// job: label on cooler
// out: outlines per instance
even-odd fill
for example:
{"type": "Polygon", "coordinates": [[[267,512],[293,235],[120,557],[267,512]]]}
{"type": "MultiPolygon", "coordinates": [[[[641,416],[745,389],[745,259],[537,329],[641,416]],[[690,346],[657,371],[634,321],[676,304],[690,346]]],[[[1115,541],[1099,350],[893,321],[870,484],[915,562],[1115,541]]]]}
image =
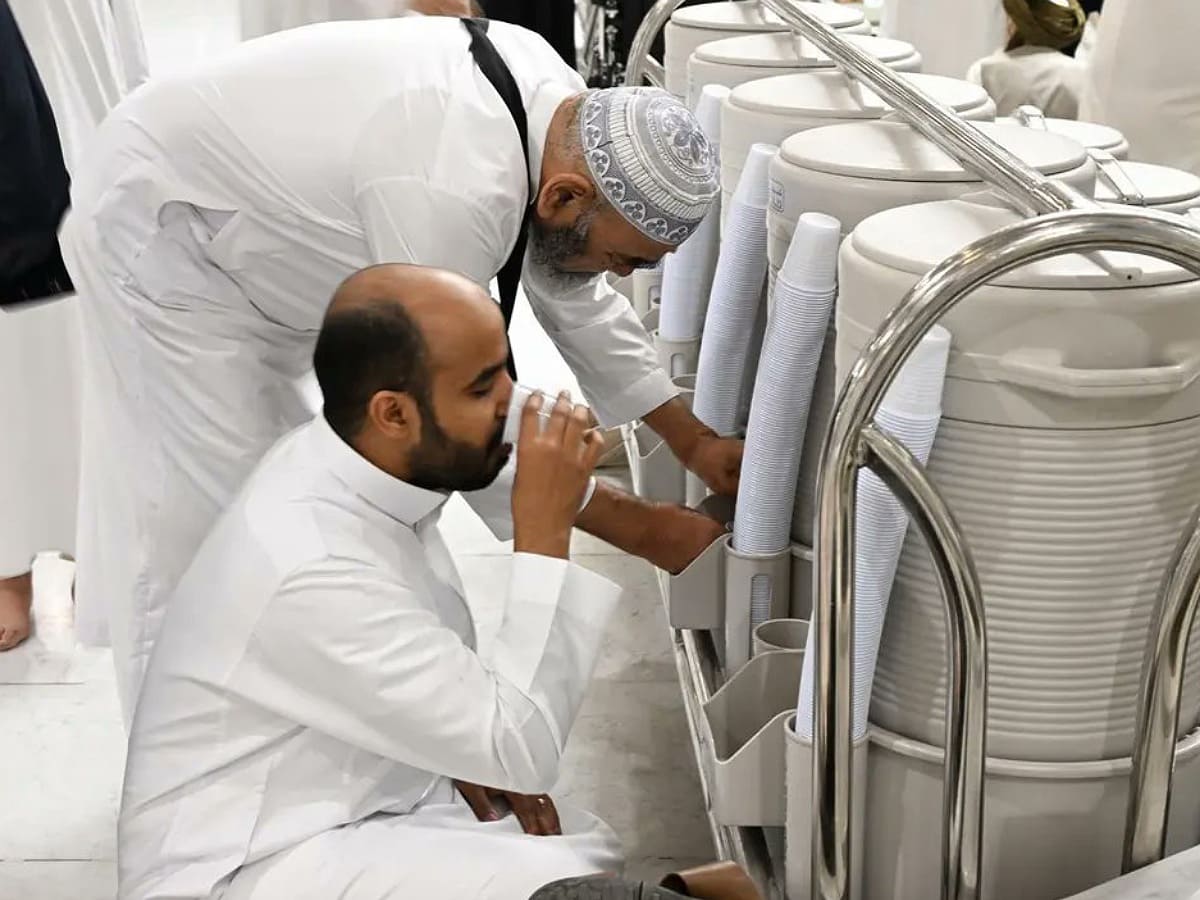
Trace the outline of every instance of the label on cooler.
{"type": "Polygon", "coordinates": [[[781,213],[784,211],[785,199],[785,187],[781,180],[771,177],[769,181],[770,205],[771,210],[777,213],[781,213]]]}

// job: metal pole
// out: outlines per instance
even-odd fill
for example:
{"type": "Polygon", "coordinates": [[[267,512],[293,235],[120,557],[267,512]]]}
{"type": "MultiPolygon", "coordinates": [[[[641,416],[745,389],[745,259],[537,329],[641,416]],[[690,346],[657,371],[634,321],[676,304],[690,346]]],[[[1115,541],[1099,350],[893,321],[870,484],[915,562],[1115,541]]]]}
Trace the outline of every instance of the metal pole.
{"type": "Polygon", "coordinates": [[[975,900],[979,895],[982,848],[983,791],[986,750],[987,698],[987,644],[982,591],[971,554],[951,510],[906,447],[875,426],[866,426],[861,437],[868,452],[867,464],[902,502],[924,536],[935,564],[945,606],[947,629],[948,684],[944,747],[963,747],[963,754],[945,754],[941,898],[975,900]]]}
{"type": "MultiPolygon", "coordinates": [[[[1183,218],[1153,211],[1105,209],[1061,212],[1018,222],[973,242],[929,271],[887,317],[855,363],[838,397],[833,419],[822,450],[818,494],[815,574],[816,696],[814,702],[814,761],[813,896],[819,900],[847,900],[850,896],[850,809],[852,660],[855,491],[857,469],[865,460],[864,428],[872,422],[884,393],[913,349],[930,327],[977,287],[1019,266],[1064,253],[1122,249],[1164,259],[1200,274],[1200,230],[1183,218]]],[[[960,743],[944,748],[948,767],[952,757],[963,760],[981,724],[967,719],[960,743]]],[[[1174,733],[1165,732],[1167,745],[1152,748],[1155,758],[1172,752],[1174,733]]],[[[953,827],[962,830],[978,822],[966,813],[953,827]]],[[[970,882],[969,872],[951,875],[958,884],[970,882]]],[[[951,671],[951,685],[961,676],[951,671]]]]}
{"type": "Polygon", "coordinates": [[[669,20],[674,11],[682,5],[683,0],[658,0],[644,17],[632,41],[626,66],[625,83],[630,86],[639,86],[647,76],[648,70],[656,68],[656,74],[662,72],[662,67],[650,58],[650,48],[655,38],[669,20]]]}
{"type": "Polygon", "coordinates": [[[1122,866],[1124,873],[1160,860],[1165,853],[1175,743],[1179,722],[1179,709],[1189,640],[1200,596],[1200,513],[1198,509],[1177,548],[1167,575],[1148,642],[1141,683],[1122,866]]]}

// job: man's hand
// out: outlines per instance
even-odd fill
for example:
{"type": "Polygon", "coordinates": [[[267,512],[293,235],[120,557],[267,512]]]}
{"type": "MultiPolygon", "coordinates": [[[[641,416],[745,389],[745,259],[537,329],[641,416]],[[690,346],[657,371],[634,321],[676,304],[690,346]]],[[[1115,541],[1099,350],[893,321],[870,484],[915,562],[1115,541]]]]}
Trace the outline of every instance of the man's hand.
{"type": "Polygon", "coordinates": [[[722,438],[698,420],[678,396],[643,416],[643,421],[665,440],[678,459],[691,471],[701,478],[715,493],[726,496],[736,495],[741,465],[743,442],[732,438],[722,438]]]}
{"type": "Polygon", "coordinates": [[[740,477],[740,470],[744,448],[744,441],[732,438],[723,438],[711,433],[698,439],[690,455],[681,460],[687,468],[701,478],[714,493],[724,496],[736,496],[740,477]]]}
{"type": "Polygon", "coordinates": [[[724,525],[701,513],[673,504],[652,502],[629,494],[600,481],[590,503],[577,517],[577,527],[629,553],[640,557],[673,574],[679,573],[726,531],[724,525]]]}
{"type": "Polygon", "coordinates": [[[499,821],[510,811],[516,816],[525,833],[530,835],[547,836],[561,835],[561,826],[555,805],[549,795],[526,795],[494,789],[455,780],[455,785],[480,822],[499,821]]]}
{"type": "Polygon", "coordinates": [[[569,392],[561,392],[548,421],[542,429],[539,414],[545,400],[540,392],[530,397],[523,410],[512,499],[515,551],[567,559],[571,531],[604,442],[590,426],[590,410],[585,406],[571,404],[569,392]]]}
{"type": "Polygon", "coordinates": [[[643,557],[670,574],[679,574],[716,540],[726,533],[726,526],[703,514],[689,508],[670,504],[660,504],[654,513],[655,529],[647,535],[643,557]]]}

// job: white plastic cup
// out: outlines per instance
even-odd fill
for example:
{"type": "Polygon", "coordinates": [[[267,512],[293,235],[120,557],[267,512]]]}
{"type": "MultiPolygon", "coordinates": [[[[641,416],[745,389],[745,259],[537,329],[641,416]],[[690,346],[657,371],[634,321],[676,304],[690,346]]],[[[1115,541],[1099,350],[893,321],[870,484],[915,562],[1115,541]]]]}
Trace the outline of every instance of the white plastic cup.
{"type": "MultiPolygon", "coordinates": [[[[515,447],[517,445],[520,432],[524,407],[530,398],[538,390],[524,385],[514,383],[503,434],[503,441],[515,447]]],[[[540,424],[540,429],[544,430],[548,423],[557,401],[556,397],[544,393],[542,406],[538,413],[540,424]]]]}

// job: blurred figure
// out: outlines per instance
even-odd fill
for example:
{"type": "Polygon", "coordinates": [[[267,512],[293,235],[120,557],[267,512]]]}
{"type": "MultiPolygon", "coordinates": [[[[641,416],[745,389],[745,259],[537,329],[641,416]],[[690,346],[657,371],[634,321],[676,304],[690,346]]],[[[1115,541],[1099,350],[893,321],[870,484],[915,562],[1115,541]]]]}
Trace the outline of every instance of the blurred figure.
{"type": "Polygon", "coordinates": [[[1003,48],[975,62],[967,73],[968,80],[982,86],[996,103],[998,116],[1007,116],[1023,105],[1035,105],[1049,117],[1077,119],[1086,63],[1062,51],[1078,43],[1084,31],[1086,15],[1076,0],[1004,0],[1003,5],[1008,17],[1008,40],[1003,48]]]}
{"type": "Polygon", "coordinates": [[[922,71],[961,79],[972,63],[1001,45],[1005,39],[1005,16],[999,0],[885,0],[880,28],[881,34],[909,42],[918,48],[922,56],[922,71]]]}
{"type": "Polygon", "coordinates": [[[1086,75],[1081,104],[1081,117],[1120,129],[1130,143],[1130,158],[1180,168],[1200,176],[1200,54],[1196,45],[1200,32],[1200,2],[1187,0],[1107,0],[1097,30],[1096,43],[1086,75]]]}
{"type": "Polygon", "coordinates": [[[246,40],[272,33],[319,22],[389,18],[411,14],[440,15],[467,17],[480,14],[478,8],[469,0],[241,0],[242,38],[246,40]]]}
{"type": "Polygon", "coordinates": [[[21,644],[31,632],[32,560],[43,549],[73,553],[79,460],[79,342],[77,314],[55,232],[68,204],[69,172],[81,157],[101,120],[125,92],[146,78],[144,46],[133,0],[42,0],[0,0],[0,237],[0,431],[5,437],[0,443],[0,652],[21,644]]]}

